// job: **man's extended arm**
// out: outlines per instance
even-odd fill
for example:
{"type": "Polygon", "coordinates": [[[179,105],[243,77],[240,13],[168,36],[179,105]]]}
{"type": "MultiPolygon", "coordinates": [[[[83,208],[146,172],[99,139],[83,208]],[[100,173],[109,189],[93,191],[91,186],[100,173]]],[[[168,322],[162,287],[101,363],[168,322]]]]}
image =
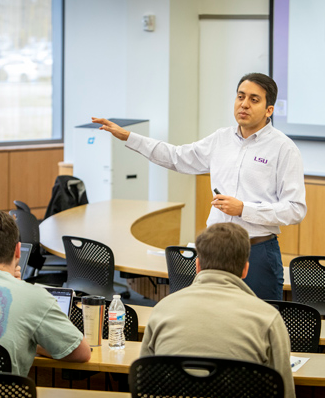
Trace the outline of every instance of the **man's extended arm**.
{"type": "MultiPolygon", "coordinates": [[[[69,354],[66,356],[62,358],[61,357],[60,360],[73,362],[86,362],[90,360],[91,354],[91,350],[89,345],[86,339],[84,337],[78,347],[69,354]]],[[[51,357],[51,354],[44,349],[44,348],[39,345],[37,347],[37,354],[42,355],[47,357],[51,357]]]]}

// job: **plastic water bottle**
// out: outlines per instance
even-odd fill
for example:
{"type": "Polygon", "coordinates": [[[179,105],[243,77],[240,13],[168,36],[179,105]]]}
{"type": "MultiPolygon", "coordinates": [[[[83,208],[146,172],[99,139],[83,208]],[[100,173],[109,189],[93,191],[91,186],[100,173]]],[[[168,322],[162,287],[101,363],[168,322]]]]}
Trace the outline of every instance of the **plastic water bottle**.
{"type": "Polygon", "coordinates": [[[125,348],[125,337],[124,333],[125,319],[125,308],[120,298],[120,295],[114,295],[111,303],[109,307],[109,348],[117,350],[125,348]]]}

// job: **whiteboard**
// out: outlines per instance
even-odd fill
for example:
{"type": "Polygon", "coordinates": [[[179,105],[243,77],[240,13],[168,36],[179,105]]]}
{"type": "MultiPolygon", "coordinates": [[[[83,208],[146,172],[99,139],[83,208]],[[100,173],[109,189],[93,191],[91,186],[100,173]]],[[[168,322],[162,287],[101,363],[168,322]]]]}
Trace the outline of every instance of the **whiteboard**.
{"type": "Polygon", "coordinates": [[[241,77],[247,73],[256,72],[268,74],[269,70],[269,19],[202,19],[200,25],[199,83],[199,139],[204,138],[219,128],[236,124],[233,111],[237,85],[241,77]]]}

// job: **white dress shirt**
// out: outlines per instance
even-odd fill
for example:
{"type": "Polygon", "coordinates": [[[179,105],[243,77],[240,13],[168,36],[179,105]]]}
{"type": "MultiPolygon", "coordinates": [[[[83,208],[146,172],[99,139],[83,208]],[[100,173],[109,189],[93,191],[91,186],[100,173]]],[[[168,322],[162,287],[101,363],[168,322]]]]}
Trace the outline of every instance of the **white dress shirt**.
{"type": "Polygon", "coordinates": [[[242,216],[229,216],[212,206],[207,222],[207,226],[222,222],[233,222],[239,224],[249,232],[250,237],[264,236],[280,233],[279,225],[298,224],[306,215],[305,191],[303,166],[300,153],[293,141],[280,131],[274,128],[270,121],[266,126],[246,139],[242,137],[239,127],[221,128],[209,136],[197,142],[180,146],[176,146],[131,132],[126,144],[127,147],[140,153],[151,161],[166,168],[187,174],[201,174],[210,173],[211,189],[217,188],[222,194],[231,196],[243,201],[244,205],[242,216]]]}

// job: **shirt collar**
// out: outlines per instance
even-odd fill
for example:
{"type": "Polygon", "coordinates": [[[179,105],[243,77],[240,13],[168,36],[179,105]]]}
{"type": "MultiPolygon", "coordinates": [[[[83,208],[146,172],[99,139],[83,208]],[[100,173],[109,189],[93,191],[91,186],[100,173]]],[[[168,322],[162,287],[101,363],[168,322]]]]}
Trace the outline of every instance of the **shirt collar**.
{"type": "MultiPolygon", "coordinates": [[[[269,117],[267,124],[261,129],[255,133],[250,136],[247,140],[251,139],[255,139],[255,141],[257,141],[263,136],[271,132],[272,127],[272,122],[270,118],[269,117]]],[[[241,140],[245,140],[244,139],[242,136],[241,131],[239,126],[238,125],[236,131],[235,129],[235,133],[241,140]]]]}
{"type": "Polygon", "coordinates": [[[229,272],[215,269],[208,269],[204,270],[201,270],[196,276],[194,280],[193,284],[208,284],[212,283],[219,287],[224,286],[240,289],[249,294],[255,296],[254,292],[252,291],[244,281],[235,275],[229,272]]]}

